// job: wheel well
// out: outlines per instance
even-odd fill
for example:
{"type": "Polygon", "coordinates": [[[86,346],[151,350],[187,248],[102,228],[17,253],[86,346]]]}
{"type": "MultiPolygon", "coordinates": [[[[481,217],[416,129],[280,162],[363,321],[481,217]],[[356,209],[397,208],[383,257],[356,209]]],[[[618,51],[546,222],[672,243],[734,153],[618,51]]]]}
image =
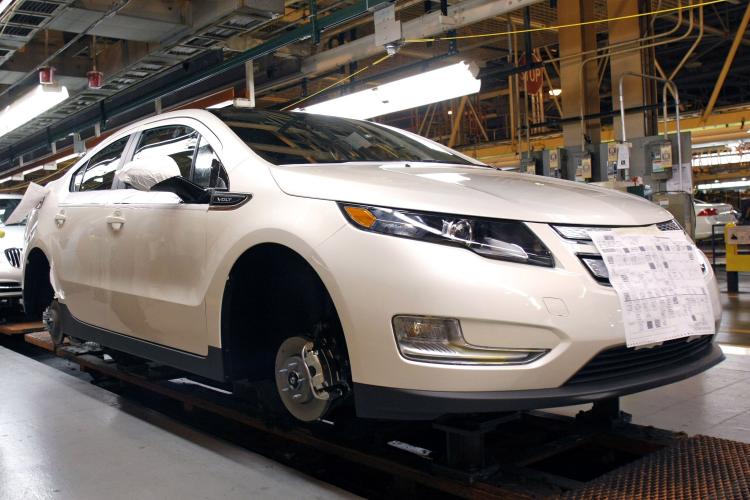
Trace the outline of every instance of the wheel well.
{"type": "Polygon", "coordinates": [[[287,247],[277,244],[261,244],[246,251],[233,266],[226,284],[222,306],[222,343],[224,347],[226,372],[229,378],[258,380],[272,377],[276,353],[280,344],[287,338],[294,335],[313,336],[322,331],[336,337],[334,340],[347,360],[346,346],[341,325],[331,297],[321,279],[309,263],[300,255],[287,247]]]}
{"type": "Polygon", "coordinates": [[[44,253],[39,248],[34,248],[29,253],[24,268],[24,281],[23,292],[24,308],[30,319],[41,319],[42,313],[49,305],[54,297],[54,291],[50,282],[50,273],[51,267],[49,261],[44,253]]]}

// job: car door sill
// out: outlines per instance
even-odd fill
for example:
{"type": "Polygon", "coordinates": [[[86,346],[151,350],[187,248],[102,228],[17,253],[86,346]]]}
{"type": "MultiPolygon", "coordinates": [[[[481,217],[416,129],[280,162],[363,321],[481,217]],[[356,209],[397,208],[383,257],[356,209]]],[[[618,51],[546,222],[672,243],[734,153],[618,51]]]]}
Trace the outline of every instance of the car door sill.
{"type": "Polygon", "coordinates": [[[140,357],[216,381],[225,382],[222,349],[214,346],[208,346],[208,352],[206,356],[201,356],[100,328],[81,321],[74,317],[66,305],[60,304],[63,333],[71,336],[98,343],[104,346],[136,356],[140,357]]]}

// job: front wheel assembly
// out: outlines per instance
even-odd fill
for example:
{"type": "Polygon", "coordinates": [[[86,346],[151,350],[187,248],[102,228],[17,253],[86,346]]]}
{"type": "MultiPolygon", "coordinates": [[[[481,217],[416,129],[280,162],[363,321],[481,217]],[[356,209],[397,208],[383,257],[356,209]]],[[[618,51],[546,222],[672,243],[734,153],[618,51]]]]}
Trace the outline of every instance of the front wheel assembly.
{"type": "Polygon", "coordinates": [[[320,419],[328,412],[333,402],[344,395],[342,378],[336,366],[336,361],[330,351],[317,347],[313,341],[303,337],[295,336],[284,341],[278,349],[275,365],[275,381],[280,398],[286,409],[297,419],[308,422],[320,419]]]}

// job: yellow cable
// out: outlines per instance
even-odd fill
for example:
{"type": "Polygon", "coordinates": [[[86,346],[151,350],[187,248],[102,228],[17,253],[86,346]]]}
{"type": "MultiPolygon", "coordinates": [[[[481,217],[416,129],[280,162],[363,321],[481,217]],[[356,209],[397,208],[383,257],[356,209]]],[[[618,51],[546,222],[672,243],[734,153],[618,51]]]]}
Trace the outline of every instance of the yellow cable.
{"type": "Polygon", "coordinates": [[[608,22],[618,21],[654,15],[658,15],[676,11],[696,8],[709,5],[727,2],[729,0],[711,0],[700,3],[664,9],[641,13],[596,20],[560,25],[525,29],[494,33],[490,33],[471,35],[410,39],[406,39],[405,43],[415,43],[478,38],[497,37],[510,35],[544,31],[549,31],[590,25],[608,22]]]}
{"type": "Polygon", "coordinates": [[[358,70],[351,74],[318,91],[282,108],[282,111],[298,106],[301,103],[326,91],[338,85],[351,79],[369,69],[379,64],[392,56],[392,54],[388,54],[386,55],[367,66],[358,70]]]}

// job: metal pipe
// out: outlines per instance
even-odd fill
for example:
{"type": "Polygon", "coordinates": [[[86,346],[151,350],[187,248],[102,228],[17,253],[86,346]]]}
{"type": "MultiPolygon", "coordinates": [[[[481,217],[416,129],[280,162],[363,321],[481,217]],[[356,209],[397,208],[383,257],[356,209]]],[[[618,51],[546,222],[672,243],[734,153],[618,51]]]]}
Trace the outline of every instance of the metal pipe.
{"type": "MultiPolygon", "coordinates": [[[[584,116],[585,112],[584,108],[585,90],[583,85],[584,79],[584,71],[585,65],[604,56],[604,54],[585,59],[580,66],[579,83],[580,106],[579,113],[581,125],[581,150],[585,152],[585,121],[584,116]]],[[[624,54],[635,51],[641,51],[645,49],[663,45],[680,41],[688,37],[693,29],[694,23],[692,8],[690,11],[690,24],[688,29],[683,35],[667,40],[662,40],[645,45],[637,46],[633,48],[614,52],[610,52],[606,55],[610,57],[624,54]]],[[[639,42],[639,39],[627,42],[622,42],[629,44],[639,42]]],[[[650,39],[654,39],[653,35],[650,39]]],[[[663,36],[659,36],[661,39],[663,36]]]]}
{"type": "Polygon", "coordinates": [[[699,8],[698,16],[699,18],[699,31],[698,35],[696,39],[677,66],[674,69],[671,73],[667,79],[672,80],[682,68],[702,40],[704,33],[704,9],[702,5],[699,8]]]}

